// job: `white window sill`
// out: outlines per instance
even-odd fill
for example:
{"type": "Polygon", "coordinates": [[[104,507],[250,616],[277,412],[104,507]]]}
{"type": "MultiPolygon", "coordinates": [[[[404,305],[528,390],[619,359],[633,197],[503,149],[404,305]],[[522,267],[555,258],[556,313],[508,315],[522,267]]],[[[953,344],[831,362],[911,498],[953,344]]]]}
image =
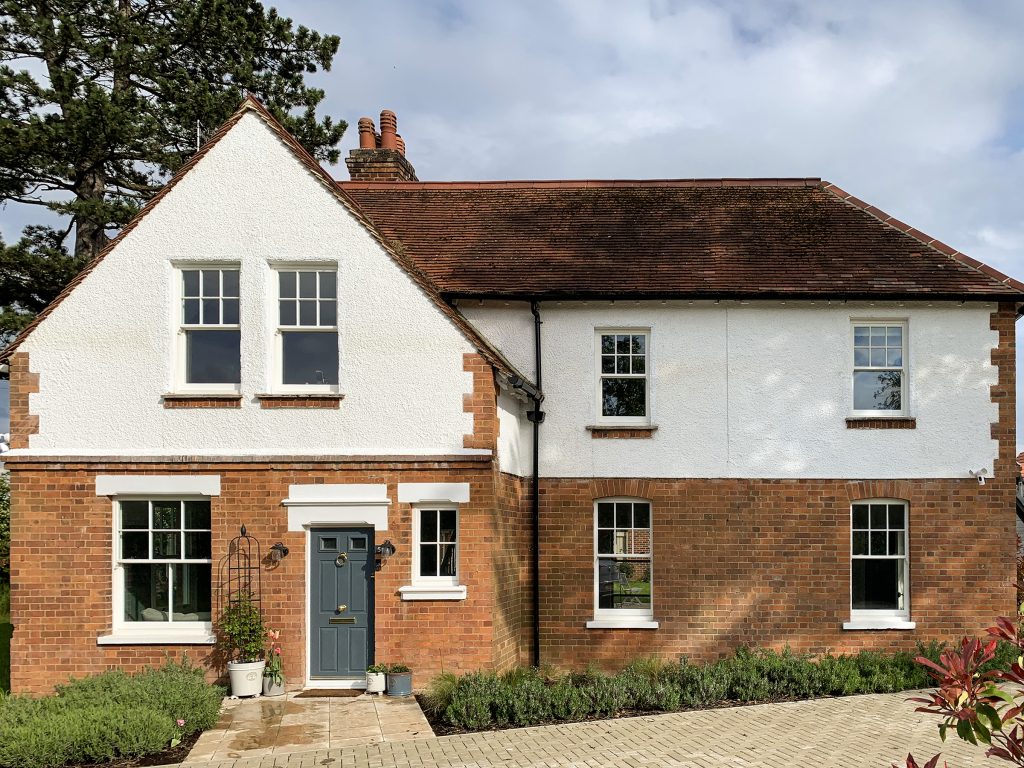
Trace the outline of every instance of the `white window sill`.
{"type": "Polygon", "coordinates": [[[467,596],[467,587],[463,585],[409,585],[398,588],[402,599],[407,601],[416,600],[465,600],[467,596]]]}
{"type": "Polygon", "coordinates": [[[892,619],[857,619],[846,622],[842,625],[843,630],[912,630],[916,628],[916,622],[894,618],[892,619]]]}
{"type": "Polygon", "coordinates": [[[179,632],[172,631],[154,632],[121,631],[97,637],[97,645],[215,645],[216,637],[211,631],[195,630],[197,631],[179,632]]]}
{"type": "Polygon", "coordinates": [[[651,619],[638,619],[595,619],[586,622],[586,628],[591,629],[646,629],[650,630],[659,628],[659,622],[651,619]]]}

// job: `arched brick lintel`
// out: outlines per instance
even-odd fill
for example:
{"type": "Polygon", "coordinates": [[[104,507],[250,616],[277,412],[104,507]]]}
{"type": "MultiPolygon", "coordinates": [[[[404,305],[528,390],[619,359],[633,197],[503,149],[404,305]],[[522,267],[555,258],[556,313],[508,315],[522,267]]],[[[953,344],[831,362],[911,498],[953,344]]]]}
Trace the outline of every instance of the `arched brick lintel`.
{"type": "Polygon", "coordinates": [[[851,502],[867,499],[895,499],[909,502],[912,497],[911,483],[904,480],[872,480],[870,481],[854,481],[846,484],[848,499],[851,502]]]}
{"type": "Polygon", "coordinates": [[[614,497],[626,497],[651,500],[653,488],[653,484],[650,480],[623,478],[596,478],[590,481],[590,492],[595,499],[614,497]]]}

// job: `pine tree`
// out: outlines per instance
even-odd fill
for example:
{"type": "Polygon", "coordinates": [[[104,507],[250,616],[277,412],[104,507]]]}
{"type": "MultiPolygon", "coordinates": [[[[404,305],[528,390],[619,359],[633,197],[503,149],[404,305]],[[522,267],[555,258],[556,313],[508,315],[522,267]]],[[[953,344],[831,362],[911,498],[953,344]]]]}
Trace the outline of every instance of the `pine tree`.
{"type": "Polygon", "coordinates": [[[112,231],[122,226],[196,150],[199,141],[235,111],[246,92],[258,97],[318,160],[335,163],[346,123],[315,115],[324,91],[305,85],[305,75],[329,69],[340,39],[297,26],[254,0],[0,0],[0,200],[44,207],[67,219],[64,228],[30,227],[18,244],[0,247],[0,334],[10,331],[54,295],[53,284],[64,282],[102,249],[112,231]],[[11,294],[8,274],[26,270],[20,296],[11,294]],[[64,245],[73,233],[73,245],[64,245]]]}

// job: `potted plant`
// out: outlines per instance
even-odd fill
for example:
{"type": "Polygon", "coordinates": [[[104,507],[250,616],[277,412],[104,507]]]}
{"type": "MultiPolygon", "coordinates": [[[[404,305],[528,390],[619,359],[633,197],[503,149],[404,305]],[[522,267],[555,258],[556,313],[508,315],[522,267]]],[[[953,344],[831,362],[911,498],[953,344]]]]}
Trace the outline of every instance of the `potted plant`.
{"type": "Polygon", "coordinates": [[[387,668],[387,696],[408,696],[412,694],[412,673],[410,668],[404,664],[394,664],[387,668]]]}
{"type": "Polygon", "coordinates": [[[259,609],[248,596],[230,603],[222,613],[217,627],[221,646],[228,660],[227,664],[232,697],[257,696],[261,694],[265,661],[263,657],[266,632],[259,609]]]}
{"type": "Polygon", "coordinates": [[[263,696],[277,696],[285,694],[282,659],[282,651],[279,643],[280,631],[268,629],[266,635],[270,642],[269,646],[266,651],[266,664],[263,673],[263,696]]]}
{"type": "Polygon", "coordinates": [[[385,691],[386,675],[388,671],[388,665],[384,664],[375,664],[368,667],[366,675],[366,693],[374,693],[381,694],[385,691]]]}

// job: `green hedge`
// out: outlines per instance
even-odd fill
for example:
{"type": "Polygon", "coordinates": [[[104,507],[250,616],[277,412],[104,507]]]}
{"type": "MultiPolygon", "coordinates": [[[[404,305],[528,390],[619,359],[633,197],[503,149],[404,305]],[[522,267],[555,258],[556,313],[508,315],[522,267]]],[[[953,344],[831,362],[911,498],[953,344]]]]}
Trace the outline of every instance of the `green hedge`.
{"type": "Polygon", "coordinates": [[[57,686],[55,695],[39,698],[0,695],[0,765],[12,768],[54,768],[68,763],[95,762],[157,753],[169,748],[172,739],[185,737],[212,727],[217,721],[224,690],[205,682],[201,671],[186,663],[169,662],[162,667],[132,675],[116,670],[57,686]]]}
{"type": "MultiPolygon", "coordinates": [[[[913,660],[918,654],[936,660],[942,647],[934,643],[913,653],[884,654],[864,651],[856,655],[826,655],[814,658],[789,652],[741,649],[733,656],[710,664],[675,663],[642,658],[614,676],[594,671],[557,675],[545,670],[517,668],[500,675],[488,671],[458,676],[448,673],[435,679],[422,701],[429,715],[452,727],[471,730],[615,716],[622,711],[661,712],[710,707],[729,702],[749,703],[868,693],[896,692],[927,687],[932,683],[923,667],[913,660]]],[[[990,666],[1015,658],[1017,650],[1005,644],[990,666]]]]}

